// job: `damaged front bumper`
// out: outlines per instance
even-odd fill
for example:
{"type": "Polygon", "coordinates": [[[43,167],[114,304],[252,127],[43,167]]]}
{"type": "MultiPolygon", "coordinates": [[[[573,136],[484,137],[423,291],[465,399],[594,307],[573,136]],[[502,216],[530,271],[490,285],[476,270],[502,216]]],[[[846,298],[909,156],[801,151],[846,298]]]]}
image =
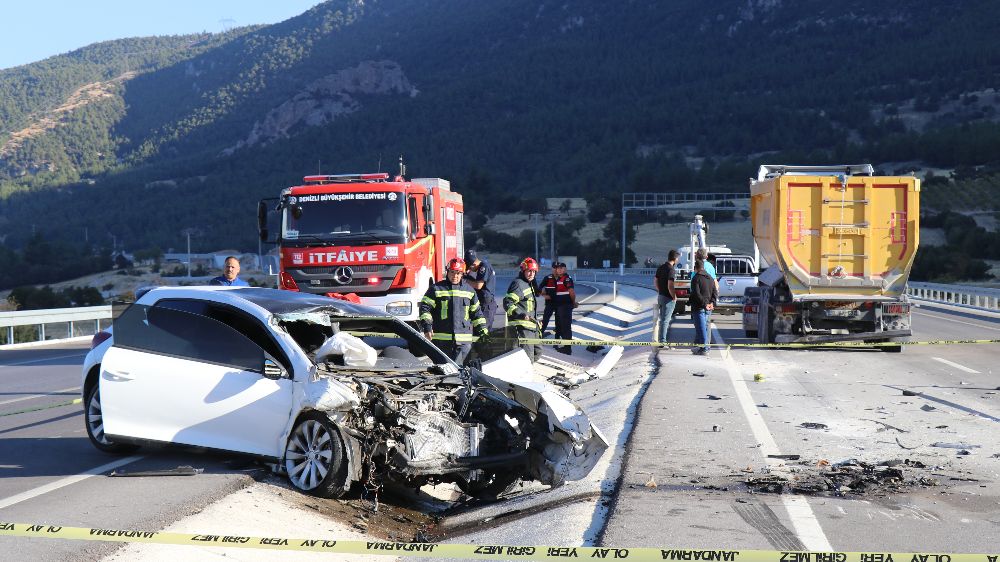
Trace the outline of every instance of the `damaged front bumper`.
{"type": "Polygon", "coordinates": [[[540,448],[541,454],[533,452],[528,467],[534,477],[543,483],[558,487],[570,480],[578,480],[587,476],[608,447],[607,440],[584,412],[544,379],[534,373],[531,363],[524,351],[517,349],[483,364],[482,371],[488,381],[534,414],[544,416],[548,424],[548,441],[540,448]]]}

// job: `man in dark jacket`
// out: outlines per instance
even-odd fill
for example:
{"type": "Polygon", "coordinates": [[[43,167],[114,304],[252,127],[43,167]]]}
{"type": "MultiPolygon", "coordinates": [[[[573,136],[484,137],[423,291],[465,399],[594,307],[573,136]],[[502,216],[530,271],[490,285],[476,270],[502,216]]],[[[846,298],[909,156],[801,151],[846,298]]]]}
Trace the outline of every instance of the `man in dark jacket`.
{"type": "Polygon", "coordinates": [[[421,301],[419,321],[424,335],[457,363],[462,365],[470,351],[476,335],[482,337],[487,335],[486,322],[475,290],[462,280],[467,268],[463,259],[455,258],[449,262],[445,279],[429,287],[421,301]]]}
{"type": "Polygon", "coordinates": [[[465,275],[465,281],[475,289],[481,305],[486,323],[486,331],[492,331],[497,307],[495,298],[496,290],[496,284],[495,271],[487,260],[479,258],[475,249],[470,249],[465,252],[465,259],[468,269],[465,275]]]}
{"type": "MultiPolygon", "coordinates": [[[[507,337],[512,338],[540,338],[539,326],[536,316],[536,305],[537,291],[534,280],[539,268],[537,261],[529,257],[521,262],[519,276],[512,281],[503,300],[503,304],[507,317],[507,337]]],[[[541,353],[541,346],[534,344],[525,344],[521,346],[533,363],[541,353]]]]}
{"type": "Polygon", "coordinates": [[[692,317],[695,327],[695,344],[701,344],[701,347],[693,347],[692,352],[697,355],[704,355],[708,353],[710,336],[709,327],[710,316],[718,299],[718,290],[715,280],[705,271],[705,260],[697,259],[694,266],[695,275],[691,278],[689,301],[692,317]]]}

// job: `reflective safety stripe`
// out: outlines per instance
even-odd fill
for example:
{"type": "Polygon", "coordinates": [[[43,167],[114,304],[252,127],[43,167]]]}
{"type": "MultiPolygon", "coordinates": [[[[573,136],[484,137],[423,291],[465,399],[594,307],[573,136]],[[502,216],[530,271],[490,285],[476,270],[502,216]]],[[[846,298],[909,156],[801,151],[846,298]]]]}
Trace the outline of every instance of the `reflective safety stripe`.
{"type": "Polygon", "coordinates": [[[448,318],[448,307],[449,301],[445,300],[441,302],[441,312],[440,317],[443,321],[444,320],[448,318]]]}
{"type": "Polygon", "coordinates": [[[505,295],[506,298],[509,298],[515,302],[519,302],[521,296],[517,294],[512,292],[510,292],[505,295]]]}
{"type": "Polygon", "coordinates": [[[422,302],[427,304],[431,306],[435,306],[435,300],[427,296],[423,296],[421,300],[422,302]]]}
{"type": "Polygon", "coordinates": [[[429,313],[424,313],[420,315],[419,319],[428,322],[432,322],[433,318],[431,314],[429,313]]]}
{"type": "Polygon", "coordinates": [[[532,321],[528,320],[508,320],[508,325],[513,326],[517,326],[532,329],[536,329],[537,327],[536,323],[532,321]]]}
{"type": "Polygon", "coordinates": [[[516,307],[516,304],[510,307],[506,310],[506,314],[509,316],[514,314],[516,311],[517,305],[516,307]]]}
{"type": "Polygon", "coordinates": [[[485,325],[486,323],[486,319],[484,318],[479,318],[472,321],[472,325],[475,326],[485,325]]]}
{"type": "Polygon", "coordinates": [[[532,295],[533,291],[531,287],[529,285],[529,287],[523,290],[522,292],[522,296],[527,297],[533,296],[532,295]]]}
{"type": "Polygon", "coordinates": [[[469,310],[470,310],[474,312],[480,308],[480,306],[478,302],[475,303],[473,303],[469,308],[468,306],[469,310]]]}
{"type": "Polygon", "coordinates": [[[435,297],[462,297],[471,299],[474,295],[474,292],[457,289],[455,290],[443,290],[439,289],[435,291],[435,297]]]}
{"type": "Polygon", "coordinates": [[[470,342],[475,341],[475,336],[472,334],[454,334],[439,332],[434,332],[431,339],[437,341],[447,341],[470,342]]]}

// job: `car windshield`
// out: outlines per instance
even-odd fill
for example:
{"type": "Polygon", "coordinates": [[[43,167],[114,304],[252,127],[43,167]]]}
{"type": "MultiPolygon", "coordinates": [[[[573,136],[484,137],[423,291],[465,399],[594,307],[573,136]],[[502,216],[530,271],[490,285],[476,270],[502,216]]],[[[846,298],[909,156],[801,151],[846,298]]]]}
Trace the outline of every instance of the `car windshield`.
{"type": "MultiPolygon", "coordinates": [[[[329,324],[315,320],[316,313],[282,315],[281,324],[311,360],[317,361],[316,352],[334,333],[341,332],[355,336],[375,350],[376,357],[374,366],[356,368],[363,370],[391,371],[396,370],[402,371],[423,370],[433,365],[454,365],[450,359],[433,346],[428,344],[419,334],[408,326],[393,319],[365,318],[341,318],[329,317],[329,324]]],[[[348,365],[336,356],[328,357],[323,361],[351,369],[348,365]]]]}
{"type": "Polygon", "coordinates": [[[406,218],[403,198],[394,192],[365,192],[359,193],[315,194],[289,197],[283,218],[282,238],[287,241],[326,242],[333,244],[355,244],[368,242],[387,243],[399,243],[404,241],[406,229],[406,218]]]}

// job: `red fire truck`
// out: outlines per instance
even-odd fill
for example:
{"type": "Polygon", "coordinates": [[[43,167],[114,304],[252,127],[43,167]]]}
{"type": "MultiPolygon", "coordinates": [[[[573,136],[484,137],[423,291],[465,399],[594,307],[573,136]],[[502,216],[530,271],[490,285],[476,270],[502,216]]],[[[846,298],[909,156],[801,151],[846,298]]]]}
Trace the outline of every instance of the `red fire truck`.
{"type": "Polygon", "coordinates": [[[365,304],[407,320],[417,320],[419,302],[431,282],[442,278],[448,260],[464,255],[462,195],[451,191],[448,180],[436,178],[405,179],[400,175],[391,180],[388,173],[305,176],[304,184],[284,189],[279,198],[261,200],[258,210],[258,227],[262,241],[278,244],[280,255],[279,287],[288,290],[335,296],[353,293],[365,304]]]}

